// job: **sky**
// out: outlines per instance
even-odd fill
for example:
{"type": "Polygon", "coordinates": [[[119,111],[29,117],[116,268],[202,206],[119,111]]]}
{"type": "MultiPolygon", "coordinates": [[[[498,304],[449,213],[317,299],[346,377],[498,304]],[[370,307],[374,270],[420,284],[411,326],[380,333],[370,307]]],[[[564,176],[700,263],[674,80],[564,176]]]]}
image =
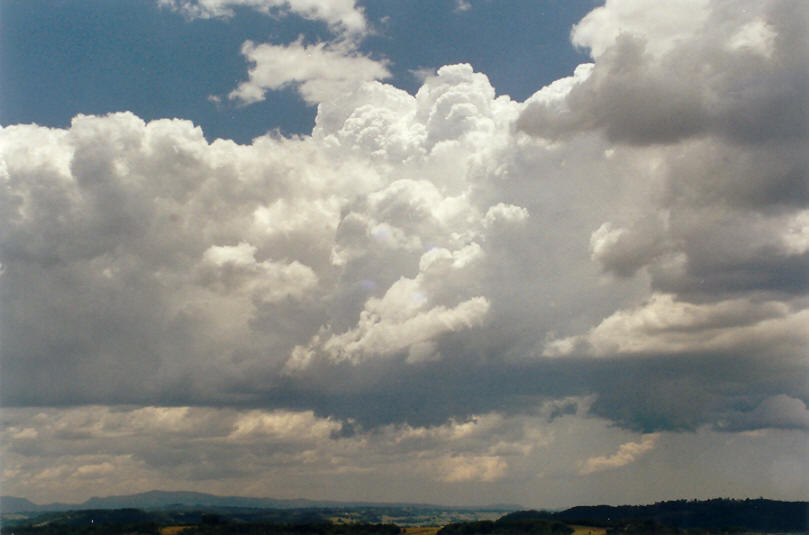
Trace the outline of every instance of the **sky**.
{"type": "Polygon", "coordinates": [[[802,0],[547,0],[363,1],[349,0],[6,0],[0,4],[0,390],[2,493],[43,503],[159,489],[270,497],[460,504],[515,503],[535,508],[719,497],[807,500],[809,487],[809,6],[802,0]]]}

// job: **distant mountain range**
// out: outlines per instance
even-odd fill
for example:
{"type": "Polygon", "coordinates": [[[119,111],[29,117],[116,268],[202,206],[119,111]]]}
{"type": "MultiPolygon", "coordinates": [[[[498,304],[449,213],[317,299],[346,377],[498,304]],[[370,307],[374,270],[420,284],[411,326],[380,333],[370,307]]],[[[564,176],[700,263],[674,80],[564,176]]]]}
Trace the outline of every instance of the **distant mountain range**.
{"type": "Polygon", "coordinates": [[[232,496],[219,496],[205,493],[185,491],[150,491],[131,495],[100,497],[93,497],[81,503],[71,504],[64,503],[36,504],[25,498],[6,496],[0,496],[0,513],[19,513],[92,509],[118,509],[127,508],[150,509],[162,509],[174,507],[228,507],[285,509],[326,508],[384,507],[454,510],[474,510],[511,511],[522,509],[520,505],[502,504],[474,507],[456,507],[426,504],[366,502],[321,501],[305,499],[278,499],[232,496]]]}

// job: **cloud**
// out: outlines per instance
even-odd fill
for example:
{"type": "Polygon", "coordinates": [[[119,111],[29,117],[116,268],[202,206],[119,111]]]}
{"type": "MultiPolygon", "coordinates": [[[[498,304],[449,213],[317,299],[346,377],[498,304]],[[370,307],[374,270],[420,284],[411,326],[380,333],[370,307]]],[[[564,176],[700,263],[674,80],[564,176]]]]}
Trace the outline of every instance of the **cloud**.
{"type": "Polygon", "coordinates": [[[601,357],[614,355],[674,353],[694,351],[705,352],[748,352],[753,348],[758,349],[769,346],[769,354],[795,355],[807,341],[803,326],[807,320],[806,310],[794,313],[781,303],[775,302],[754,303],[740,299],[723,301],[702,305],[675,301],[670,294],[654,294],[648,302],[636,309],[617,312],[605,319],[585,336],[550,340],[545,347],[545,356],[558,356],[573,353],[585,353],[601,357]]]}
{"type": "Polygon", "coordinates": [[[234,16],[234,8],[248,8],[268,15],[272,15],[292,13],[306,19],[325,22],[336,32],[351,34],[360,34],[366,31],[367,23],[362,9],[355,5],[355,0],[192,0],[158,0],[160,5],[180,12],[189,19],[229,18],[234,16]]]}
{"type": "Polygon", "coordinates": [[[256,248],[244,241],[235,246],[212,246],[203,253],[203,264],[200,268],[200,276],[206,285],[217,291],[233,296],[243,292],[254,300],[262,302],[273,302],[291,298],[300,298],[313,290],[317,283],[317,277],[311,268],[296,261],[288,263],[266,261],[258,263],[254,257],[256,248]]]}
{"type": "MultiPolygon", "coordinates": [[[[241,83],[227,95],[228,99],[242,105],[248,105],[264,100],[267,90],[277,90],[291,86],[297,90],[307,103],[314,104],[342,94],[367,80],[385,79],[390,76],[386,60],[376,60],[358,52],[357,46],[368,31],[363,9],[355,5],[355,0],[326,1],[322,0],[158,0],[160,5],[181,13],[190,19],[230,18],[235,15],[235,8],[251,9],[273,17],[293,14],[306,19],[326,23],[333,34],[332,39],[305,45],[303,34],[294,42],[283,44],[256,44],[248,39],[242,44],[241,53],[251,65],[248,80],[241,83]]],[[[220,103],[225,95],[210,95],[209,101],[220,103]]]]}
{"type": "Polygon", "coordinates": [[[730,430],[743,430],[769,428],[794,429],[809,429],[809,410],[803,401],[783,394],[779,394],[765,399],[750,411],[740,411],[729,415],[727,420],[720,422],[720,428],[730,430]]]}
{"type": "MultiPolygon", "coordinates": [[[[387,66],[345,44],[245,45],[254,71],[233,97],[246,103],[275,88],[294,85],[318,107],[313,132],[297,137],[261,136],[247,146],[220,139],[209,144],[198,127],[181,119],[145,121],[131,113],[76,117],[67,129],[14,124],[0,130],[0,278],[1,395],[4,406],[79,406],[231,407],[312,414],[329,437],[399,426],[434,427],[494,412],[516,419],[552,401],[589,398],[588,413],[633,431],[765,428],[774,418],[741,418],[768,399],[799,423],[797,404],[809,401],[805,373],[809,247],[806,240],[807,160],[801,112],[806,97],[801,85],[806,63],[802,11],[795,3],[776,1],[731,11],[722,3],[668,4],[659,10],[634,10],[629,2],[610,2],[575,29],[576,42],[591,47],[593,61],[520,103],[497,93],[487,77],[466,64],[445,66],[428,75],[414,95],[386,83],[387,66]],[[689,8],[697,14],[679,25],[689,8]]],[[[514,459],[479,446],[474,452],[443,451],[423,463],[428,474],[445,459],[449,475],[482,458],[492,469],[469,476],[497,481],[516,471],[514,459]]],[[[113,460],[91,459],[65,468],[65,472],[113,460]]],[[[266,422],[251,428],[258,437],[276,424],[266,422]]],[[[188,466],[187,477],[206,475],[188,466]]]]}
{"type": "Polygon", "coordinates": [[[506,475],[507,461],[545,447],[551,442],[540,429],[543,417],[505,418],[494,413],[479,415],[470,420],[429,427],[391,425],[368,431],[358,427],[350,437],[338,434],[340,427],[352,423],[317,417],[310,411],[221,409],[192,407],[112,408],[93,406],[43,411],[17,410],[4,411],[4,423],[11,433],[4,435],[6,481],[29,495],[41,495],[59,477],[68,477],[70,487],[87,496],[103,484],[127,492],[180,479],[201,490],[206,484],[221,487],[231,480],[252,486],[263,479],[276,489],[256,489],[252,493],[282,491],[282,485],[304,483],[299,477],[288,477],[295,472],[335,482],[372,470],[386,477],[410,477],[414,472],[432,484],[447,485],[471,481],[493,481],[506,475]],[[494,449],[488,439],[491,432],[499,434],[501,442],[494,449]],[[252,476],[272,473],[276,476],[261,479],[252,476]],[[37,437],[24,433],[20,430],[32,430],[37,437]],[[35,475],[24,479],[22,472],[35,475]]]}
{"type": "Polygon", "coordinates": [[[500,224],[510,224],[524,222],[529,216],[528,211],[522,207],[514,205],[502,203],[498,204],[489,208],[486,213],[484,220],[484,225],[488,227],[500,224]]]}
{"type": "Polygon", "coordinates": [[[408,349],[408,362],[416,362],[436,358],[436,347],[430,341],[445,333],[460,331],[481,326],[491,306],[485,297],[474,296],[451,307],[436,303],[437,298],[431,288],[443,277],[462,276],[464,268],[480,259],[483,253],[479,245],[474,242],[463,249],[452,252],[442,249],[432,249],[423,254],[419,262],[420,272],[414,279],[402,278],[392,284],[381,299],[371,298],[366,301],[356,326],[348,331],[326,337],[322,330],[306,348],[297,348],[286,367],[291,371],[307,366],[316,350],[324,352],[330,360],[357,362],[369,358],[388,356],[397,352],[408,349]]]}
{"type": "Polygon", "coordinates": [[[75,477],[91,479],[97,479],[109,474],[115,470],[114,466],[108,462],[104,462],[102,463],[83,465],[77,468],[74,474],[75,477]]]}
{"type": "Polygon", "coordinates": [[[733,142],[765,143],[769,140],[806,138],[809,120],[805,112],[787,116],[785,109],[804,109],[807,66],[805,58],[793,55],[791,51],[807,45],[806,38],[798,28],[806,28],[806,16],[794,1],[745,2],[745,10],[703,0],[671,2],[653,12],[642,8],[642,3],[634,0],[616,0],[592,11],[572,30],[573,43],[589,48],[595,64],[586,79],[570,86],[567,94],[562,98],[569,113],[558,113],[559,103],[533,97],[520,120],[520,127],[532,134],[553,137],[595,128],[603,129],[611,140],[641,145],[674,142],[708,131],[733,142]],[[765,77],[751,78],[752,73],[766,73],[765,77]]]}
{"type": "Polygon", "coordinates": [[[245,104],[251,104],[263,100],[268,89],[275,90],[291,85],[295,86],[306,101],[313,104],[344,93],[349,89],[367,80],[383,79],[391,76],[384,63],[359,54],[346,44],[332,43],[333,44],[320,43],[305,45],[299,39],[287,45],[255,44],[251,41],[246,41],[242,46],[241,52],[252,65],[249,72],[249,80],[242,83],[228,95],[229,99],[245,104]]]}
{"type": "MultiPolygon", "coordinates": [[[[372,311],[377,303],[369,302],[369,314],[361,316],[357,329],[331,338],[325,342],[324,349],[336,359],[353,359],[358,354],[385,355],[398,350],[420,344],[444,332],[451,332],[478,325],[490,306],[485,298],[479,297],[460,303],[450,310],[439,306],[404,320],[400,323],[389,323],[384,319],[377,320],[372,311]]],[[[411,359],[420,360],[427,355],[418,356],[411,352],[411,359]]],[[[425,346],[419,346],[418,351],[422,351],[425,346]]]]}
{"type": "Polygon", "coordinates": [[[471,3],[467,0],[456,0],[455,5],[456,3],[455,10],[457,12],[461,12],[470,10],[472,7],[471,3]]]}
{"type": "Polygon", "coordinates": [[[415,94],[391,85],[387,61],[361,53],[357,43],[368,30],[362,10],[352,2],[170,2],[189,17],[227,17],[243,8],[326,23],[335,38],[331,42],[245,43],[241,53],[253,67],[230,99],[244,105],[291,86],[318,109],[311,134],[287,138],[271,133],[243,146],[223,139],[208,143],[199,127],[180,118],[146,121],[129,112],[75,118],[66,129],[16,124],[0,128],[0,387],[4,492],[48,500],[91,497],[101,486],[114,493],[178,487],[229,494],[320,497],[401,501],[512,502],[545,507],[669,498],[760,495],[789,499],[809,493],[806,457],[809,260],[809,157],[806,152],[809,13],[798,0],[732,3],[696,0],[655,6],[629,0],[610,0],[574,26],[572,43],[590,50],[591,61],[519,103],[497,92],[486,75],[460,63],[425,73],[415,94]]]}
{"type": "Polygon", "coordinates": [[[25,495],[42,504],[67,496],[74,502],[96,495],[100,485],[116,495],[181,485],[187,489],[231,495],[236,488],[240,495],[285,497],[318,496],[318,489],[337,489],[334,499],[427,501],[433,503],[478,503],[485,499],[561,507],[584,501],[594,503],[664,499],[668,493],[709,497],[722,493],[740,497],[751,488],[770,496],[788,498],[806,489],[805,432],[771,429],[754,433],[729,433],[701,429],[691,433],[662,433],[648,450],[641,452],[651,438],[620,430],[607,422],[585,416],[587,401],[579,398],[580,411],[548,420],[558,403],[548,403],[531,414],[509,415],[489,411],[464,420],[450,420],[435,426],[391,424],[367,430],[355,424],[353,436],[333,432],[352,422],[319,417],[306,410],[248,410],[195,407],[142,407],[4,408],[2,445],[4,489],[11,494],[25,495]],[[598,471],[599,485],[579,474],[584,465],[581,459],[618,457],[602,453],[609,448],[635,460],[618,469],[598,471]],[[35,440],[18,432],[30,428],[41,438],[35,440]],[[643,470],[647,463],[655,464],[654,478],[643,470]],[[661,492],[660,480],[673,483],[661,492]],[[683,466],[694,468],[683,478],[683,466]],[[391,479],[400,482],[397,486],[386,485],[391,479]]]}
{"type": "Polygon", "coordinates": [[[508,465],[501,459],[495,456],[478,456],[476,457],[464,456],[462,457],[448,457],[440,461],[439,470],[443,481],[451,483],[460,482],[481,481],[488,482],[493,481],[503,476],[508,468],[508,465]]]}
{"type": "Polygon", "coordinates": [[[644,435],[640,442],[628,442],[621,445],[615,454],[606,456],[591,457],[584,462],[578,474],[583,475],[620,468],[635,462],[638,458],[654,448],[659,438],[657,434],[644,435]]]}
{"type": "Polygon", "coordinates": [[[595,8],[573,27],[571,34],[571,40],[574,45],[589,49],[593,59],[599,59],[624,35],[637,36],[650,42],[652,52],[659,57],[669,52],[679,44],[695,39],[702,32],[711,12],[712,4],[707,0],[679,0],[668,3],[663,10],[648,10],[642,0],[608,0],[604,6],[595,8]]]}
{"type": "Polygon", "coordinates": [[[591,258],[602,265],[603,269],[620,277],[633,276],[640,267],[652,263],[659,257],[667,253],[669,248],[661,236],[665,234],[665,223],[656,218],[648,218],[638,222],[630,229],[613,226],[610,222],[606,222],[593,232],[590,239],[591,258]]]}

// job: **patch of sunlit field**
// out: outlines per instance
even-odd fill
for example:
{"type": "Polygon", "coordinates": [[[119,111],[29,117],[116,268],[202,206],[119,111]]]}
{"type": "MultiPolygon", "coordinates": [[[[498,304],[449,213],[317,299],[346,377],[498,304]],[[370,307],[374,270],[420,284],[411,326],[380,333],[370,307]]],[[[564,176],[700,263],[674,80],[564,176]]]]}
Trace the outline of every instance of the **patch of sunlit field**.
{"type": "Polygon", "coordinates": [[[573,535],[606,535],[606,528],[600,527],[584,526],[574,525],[569,526],[574,529],[573,535]]]}
{"type": "Polygon", "coordinates": [[[161,527],[159,530],[160,535],[176,535],[184,530],[189,528],[189,526],[168,526],[164,527],[161,527]]]}
{"type": "Polygon", "coordinates": [[[441,527],[437,526],[423,527],[413,526],[415,527],[408,527],[404,528],[406,535],[435,535],[441,527]]]}

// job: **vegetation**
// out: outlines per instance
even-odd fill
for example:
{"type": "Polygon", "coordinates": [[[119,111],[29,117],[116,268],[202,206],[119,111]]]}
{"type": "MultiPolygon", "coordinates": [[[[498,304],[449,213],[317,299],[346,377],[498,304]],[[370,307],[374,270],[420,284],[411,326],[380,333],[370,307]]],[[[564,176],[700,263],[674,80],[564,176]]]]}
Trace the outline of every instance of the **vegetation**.
{"type": "MultiPolygon", "coordinates": [[[[186,535],[400,535],[402,529],[392,524],[336,524],[326,523],[288,524],[259,522],[255,523],[234,523],[216,514],[203,514],[198,524],[184,526],[179,529],[175,527],[169,531],[186,535]]],[[[146,523],[102,523],[89,522],[79,523],[74,520],[71,524],[61,521],[42,524],[4,528],[1,532],[16,535],[164,535],[168,530],[154,522],[146,523]]]]}
{"type": "Polygon", "coordinates": [[[494,522],[471,522],[451,524],[439,531],[439,535],[529,535],[601,533],[605,535],[692,535],[725,534],[744,532],[809,532],[809,502],[785,502],[761,499],[749,500],[714,499],[705,501],[671,501],[642,506],[582,506],[555,513],[534,511],[522,511],[509,514],[494,522]]]}
{"type": "Polygon", "coordinates": [[[682,500],[661,502],[643,506],[609,506],[575,507],[553,515],[556,519],[571,523],[597,525],[613,528],[611,533],[644,533],[651,529],[656,529],[655,533],[663,533],[663,526],[685,530],[712,530],[716,532],[749,531],[776,532],[797,532],[809,530],[809,502],[789,502],[759,499],[751,500],[713,499],[704,501],[692,501],[682,500]]]}
{"type": "Polygon", "coordinates": [[[208,523],[195,526],[183,531],[183,535],[399,535],[401,530],[398,526],[390,524],[355,524],[351,525],[322,523],[314,524],[285,524],[263,523],[239,524],[215,523],[208,523]]]}
{"type": "Polygon", "coordinates": [[[438,535],[571,535],[574,530],[563,522],[551,519],[548,514],[534,511],[527,511],[509,514],[495,521],[482,521],[450,524],[439,530],[438,535]]]}
{"type": "MultiPolygon", "coordinates": [[[[41,513],[28,517],[21,515],[4,516],[0,533],[18,535],[312,535],[664,535],[724,535],[741,532],[809,532],[809,502],[781,502],[769,500],[739,500],[717,499],[705,501],[673,501],[644,506],[606,506],[576,507],[560,512],[521,511],[507,514],[496,520],[478,520],[450,523],[441,528],[403,528],[395,524],[366,520],[386,516],[377,511],[358,512],[363,510],[343,511],[310,509],[281,511],[272,509],[228,508],[189,509],[144,511],[137,509],[93,510],[41,513]]],[[[422,516],[423,510],[412,513],[422,516]]]]}

